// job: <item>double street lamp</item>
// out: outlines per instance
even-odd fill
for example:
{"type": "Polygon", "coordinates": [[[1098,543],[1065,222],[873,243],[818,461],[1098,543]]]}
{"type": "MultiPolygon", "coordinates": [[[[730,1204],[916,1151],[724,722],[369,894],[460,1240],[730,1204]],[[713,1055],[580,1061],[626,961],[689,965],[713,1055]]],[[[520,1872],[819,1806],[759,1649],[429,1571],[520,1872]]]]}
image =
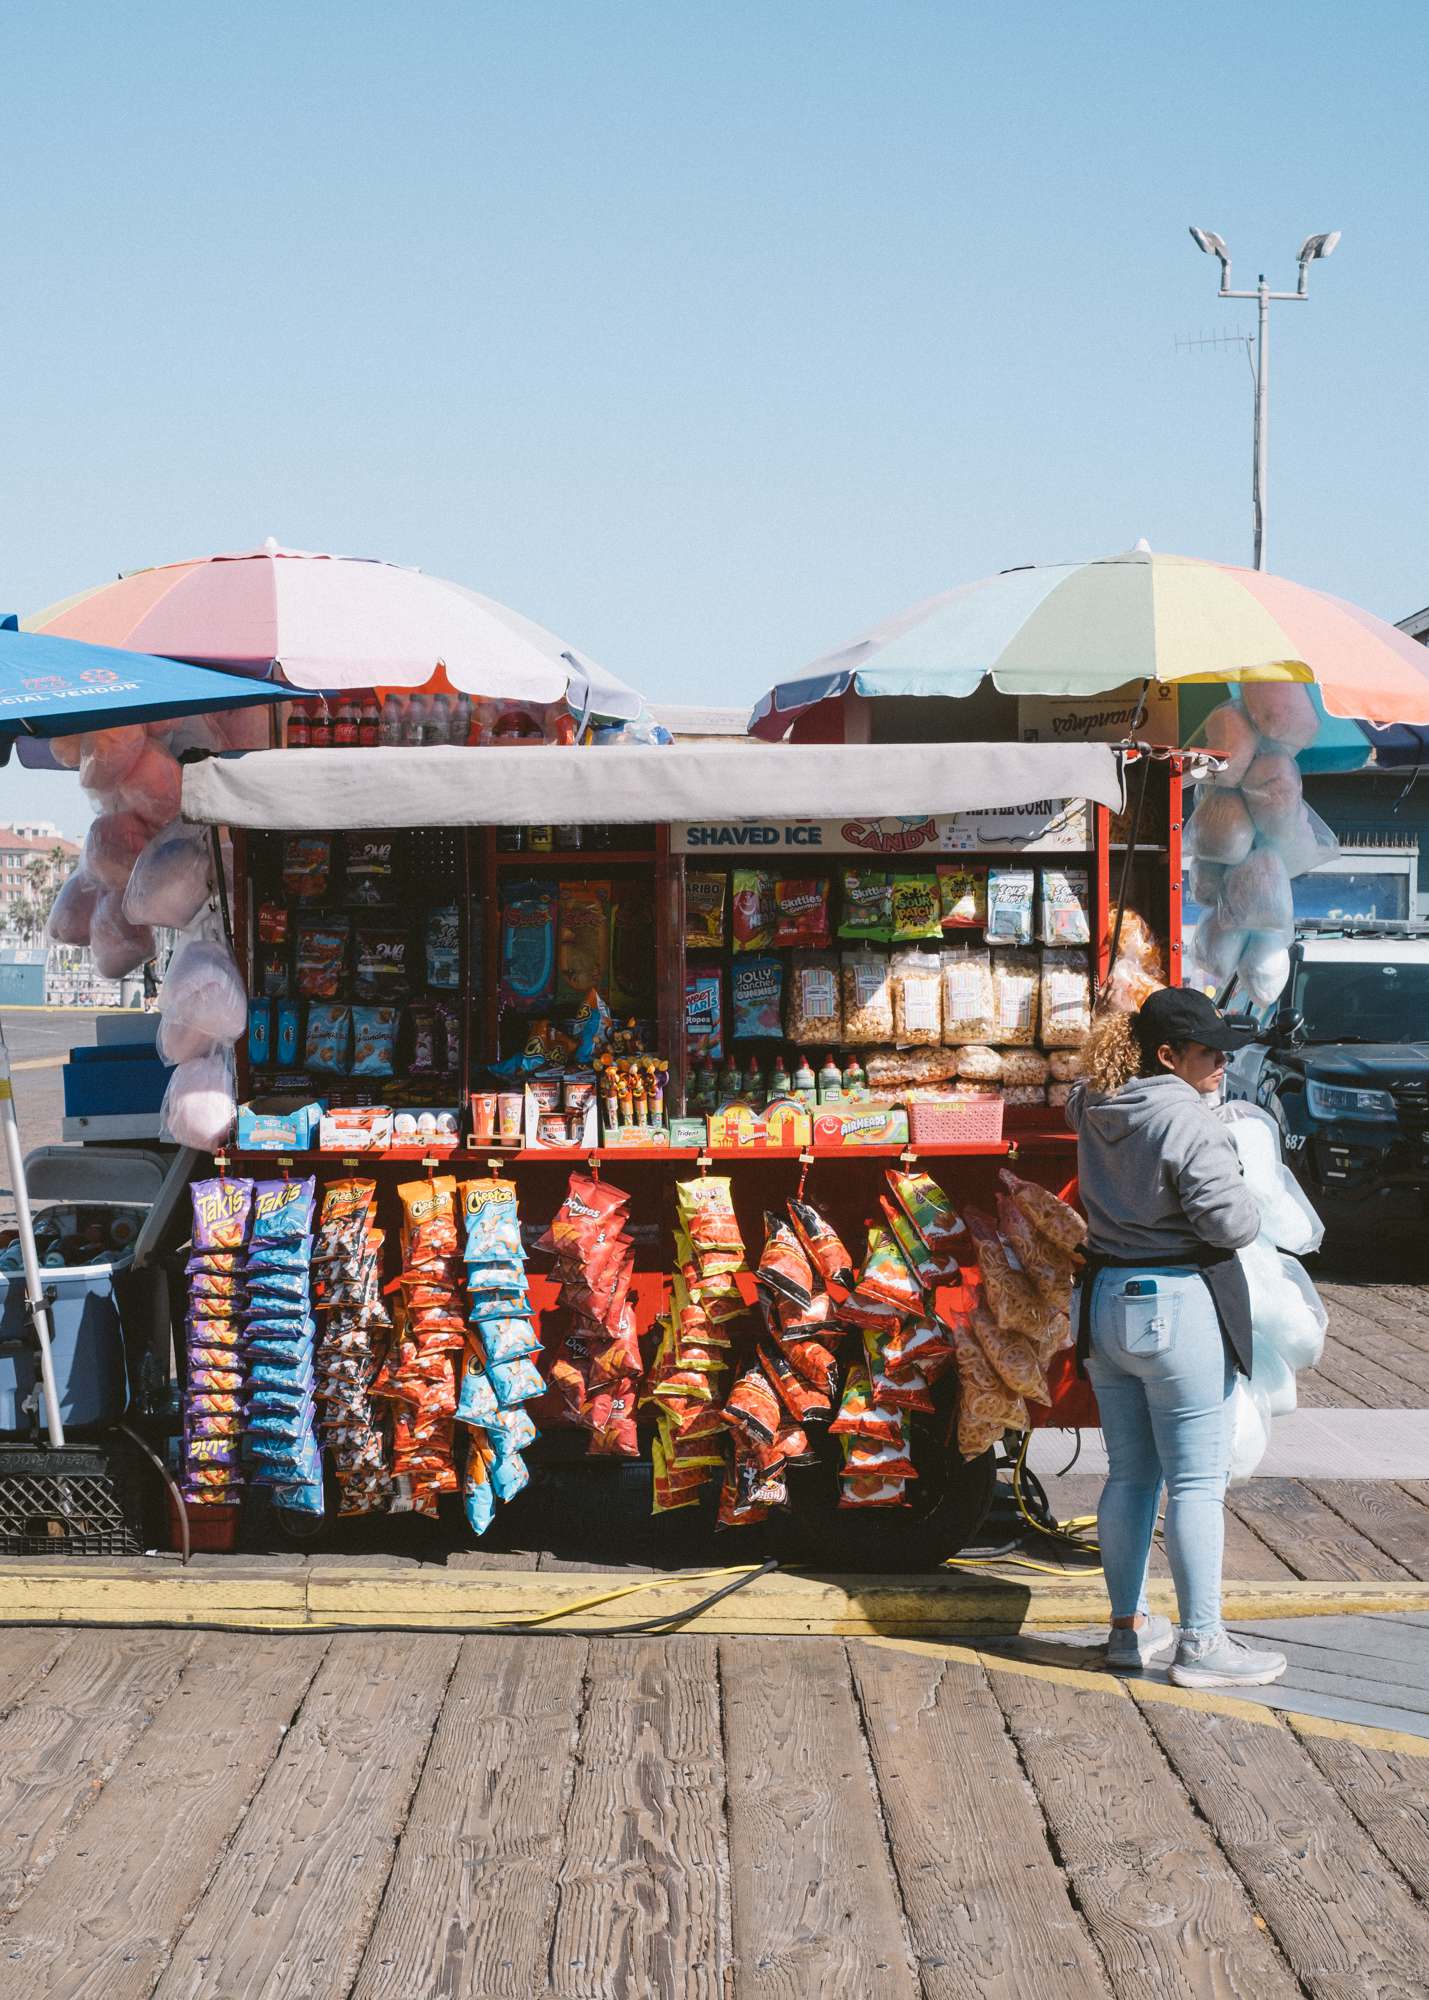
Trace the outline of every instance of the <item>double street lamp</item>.
{"type": "Polygon", "coordinates": [[[1255,414],[1253,456],[1254,567],[1265,569],[1267,497],[1268,425],[1269,309],[1271,302],[1306,300],[1309,267],[1312,262],[1330,256],[1340,240],[1340,231],[1307,236],[1298,254],[1298,283],[1295,292],[1271,291],[1262,273],[1254,291],[1230,289],[1231,258],[1223,237],[1192,225],[1189,232],[1201,251],[1216,256],[1222,269],[1218,298],[1256,300],[1258,305],[1255,414]]]}

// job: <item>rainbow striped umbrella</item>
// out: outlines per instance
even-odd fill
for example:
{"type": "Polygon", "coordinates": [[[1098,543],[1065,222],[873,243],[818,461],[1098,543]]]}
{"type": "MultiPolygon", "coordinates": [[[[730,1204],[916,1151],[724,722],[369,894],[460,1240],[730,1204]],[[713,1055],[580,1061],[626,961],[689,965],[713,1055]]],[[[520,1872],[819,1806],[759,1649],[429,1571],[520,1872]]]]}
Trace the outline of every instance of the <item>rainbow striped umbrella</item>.
{"type": "Polygon", "coordinates": [[[284,549],[271,538],[259,549],[174,563],[132,573],[69,598],[23,621],[28,630],[280,678],[293,688],[326,692],[374,687],[422,687],[442,663],[452,688],[488,698],[551,703],[564,699],[588,715],[633,721],[641,712],[641,694],[523,615],[464,586],[389,562],[284,549]]]}
{"type": "Polygon", "coordinates": [[[887,620],[860,638],[815,662],[796,679],[778,684],[756,704],[749,726],[755,736],[781,739],[799,713],[851,690],[863,696],[966,696],[988,675],[1003,693],[1087,698],[1133,682],[1295,681],[1315,683],[1328,713],[1374,724],[1429,723],[1429,651],[1392,625],[1347,602],[1271,574],[1184,556],[1154,553],[1143,543],[1125,554],[1084,563],[1023,566],[941,593],[887,620]]]}

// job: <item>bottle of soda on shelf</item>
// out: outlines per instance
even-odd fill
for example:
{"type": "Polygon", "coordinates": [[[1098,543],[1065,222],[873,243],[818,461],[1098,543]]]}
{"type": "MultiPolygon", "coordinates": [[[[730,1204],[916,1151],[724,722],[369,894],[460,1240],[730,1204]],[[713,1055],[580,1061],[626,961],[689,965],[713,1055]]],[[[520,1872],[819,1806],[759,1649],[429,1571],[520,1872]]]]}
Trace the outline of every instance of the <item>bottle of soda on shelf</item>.
{"type": "Polygon", "coordinates": [[[292,748],[303,748],[310,747],[310,731],[306,703],[294,702],[290,707],[286,728],[286,746],[292,748]]]}
{"type": "Polygon", "coordinates": [[[358,730],[358,739],[360,747],[377,747],[381,740],[382,713],[374,693],[369,693],[361,703],[358,730]]]}
{"type": "Polygon", "coordinates": [[[333,741],[332,720],[325,700],[321,698],[309,703],[309,745],[314,748],[332,747],[333,741]]]}
{"type": "Polygon", "coordinates": [[[470,736],[472,721],[472,701],[468,694],[460,692],[453,698],[448,739],[452,745],[461,747],[466,745],[470,736]]]}
{"type": "Polygon", "coordinates": [[[496,847],[498,852],[518,852],[523,850],[524,829],[519,826],[498,826],[496,833],[496,847]]]}
{"type": "Polygon", "coordinates": [[[385,698],[382,705],[379,738],[382,747],[392,747],[400,745],[404,740],[406,720],[406,703],[402,695],[389,693],[385,698]]]}
{"type": "Polygon", "coordinates": [[[448,741],[448,734],[450,723],[450,704],[445,692],[436,692],[431,698],[423,724],[422,741],[424,745],[445,745],[448,741]]]}
{"type": "Polygon", "coordinates": [[[402,740],[405,747],[418,747],[423,743],[426,720],[426,700],[421,694],[413,694],[408,701],[402,740]]]}
{"type": "Polygon", "coordinates": [[[333,747],[351,748],[357,746],[360,720],[360,704],[354,696],[347,696],[340,701],[337,707],[333,730],[333,747]]]}

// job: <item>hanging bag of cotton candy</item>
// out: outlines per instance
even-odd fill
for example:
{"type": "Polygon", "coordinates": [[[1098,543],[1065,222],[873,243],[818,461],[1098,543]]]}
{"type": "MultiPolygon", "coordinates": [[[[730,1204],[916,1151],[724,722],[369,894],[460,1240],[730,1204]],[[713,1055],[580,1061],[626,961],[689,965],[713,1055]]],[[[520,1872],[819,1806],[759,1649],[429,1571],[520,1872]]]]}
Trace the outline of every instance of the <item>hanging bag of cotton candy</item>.
{"type": "Polygon", "coordinates": [[[180,1063],[170,1076],[161,1108],[161,1131],[176,1144],[212,1153],[228,1138],[237,1116],[234,1061],[230,1047],[180,1063]]]}
{"type": "Polygon", "coordinates": [[[1228,1473],[1230,1481],[1237,1482],[1250,1478],[1264,1457],[1269,1445],[1271,1415],[1265,1393],[1237,1373],[1232,1393],[1225,1406],[1228,1437],[1228,1473]]]}
{"type": "Polygon", "coordinates": [[[1283,1159],[1279,1128],[1271,1114],[1258,1105],[1234,1099],[1220,1107],[1218,1115],[1226,1126],[1239,1157],[1242,1174],[1260,1209],[1264,1235],[1280,1250],[1298,1257],[1315,1253],[1323,1240],[1325,1226],[1283,1159]]]}
{"type": "Polygon", "coordinates": [[[206,906],[212,887],[210,838],[206,829],[175,819],[153,836],[137,857],[124,892],[124,914],[130,922],[183,930],[188,927],[206,906]]]}
{"type": "Polygon", "coordinates": [[[247,1027],[247,998],[241,974],[226,941],[191,934],[175,953],[159,995],[160,1024],[157,1047],[163,1061],[191,1064],[231,1046],[247,1027]]]}

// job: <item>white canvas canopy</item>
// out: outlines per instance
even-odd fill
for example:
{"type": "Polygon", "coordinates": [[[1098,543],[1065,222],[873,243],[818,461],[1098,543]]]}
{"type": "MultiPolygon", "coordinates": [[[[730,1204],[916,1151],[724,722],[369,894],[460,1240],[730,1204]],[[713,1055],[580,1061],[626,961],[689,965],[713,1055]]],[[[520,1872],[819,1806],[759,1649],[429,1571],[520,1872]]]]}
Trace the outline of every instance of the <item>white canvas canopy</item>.
{"type": "Polygon", "coordinates": [[[1110,745],[976,743],[872,745],[751,744],[741,750],[678,742],[672,746],[330,749],[265,751],[216,756],[185,767],[182,813],[192,821],[253,829],[286,830],[475,825],[666,823],[712,820],[940,815],[1028,805],[1041,800],[1084,799],[1119,810],[1124,802],[1120,759],[1110,745]]]}

